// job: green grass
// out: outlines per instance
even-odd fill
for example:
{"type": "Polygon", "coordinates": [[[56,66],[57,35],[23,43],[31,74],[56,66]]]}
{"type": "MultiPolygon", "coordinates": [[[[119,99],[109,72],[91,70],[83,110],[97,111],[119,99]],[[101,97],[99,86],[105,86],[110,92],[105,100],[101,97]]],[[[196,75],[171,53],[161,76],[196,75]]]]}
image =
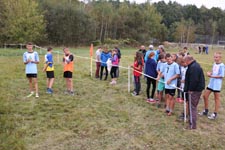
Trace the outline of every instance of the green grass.
{"type": "MultiPolygon", "coordinates": [[[[91,150],[108,149],[112,150],[117,149],[125,150],[136,149],[182,149],[186,150],[197,149],[224,149],[225,136],[224,119],[225,121],[224,99],[225,93],[223,88],[221,94],[221,106],[218,119],[214,121],[209,120],[205,117],[199,117],[197,123],[198,129],[195,131],[184,131],[185,123],[176,120],[182,110],[183,105],[176,103],[175,110],[175,114],[170,117],[165,116],[163,109],[159,109],[154,105],[147,104],[145,101],[146,93],[145,95],[146,84],[142,78],[142,92],[140,97],[133,97],[127,91],[127,69],[120,69],[120,76],[118,80],[118,84],[114,86],[110,86],[109,81],[100,81],[90,76],[89,60],[75,57],[74,85],[76,93],[74,97],[62,94],[65,88],[65,83],[62,77],[62,67],[60,63],[55,64],[55,71],[56,79],[54,85],[54,94],[51,96],[45,93],[46,85],[46,79],[45,74],[40,71],[43,66],[40,62],[38,66],[39,70],[38,78],[39,82],[40,98],[26,98],[28,91],[28,82],[25,77],[24,68],[22,61],[22,55],[25,50],[13,49],[0,49],[0,117],[0,150],[18,150],[22,149],[35,150],[91,150]]],[[[190,52],[200,62],[205,72],[211,69],[213,60],[212,52],[208,55],[196,55],[192,49],[190,52]]],[[[136,49],[122,49],[122,54],[121,65],[126,67],[133,63],[133,57],[136,49]]],[[[71,51],[76,55],[89,57],[89,48],[78,48],[71,51]]],[[[213,111],[214,104],[213,97],[210,97],[210,111],[213,111]]],[[[198,109],[203,110],[203,101],[201,100],[198,109]]],[[[42,63],[43,59],[44,51],[40,57],[42,63]]],[[[205,83],[208,84],[208,77],[205,83]]],[[[94,62],[92,67],[95,68],[94,62]]],[[[54,50],[62,50],[60,48],[54,50]]],[[[56,60],[56,53],[54,59],[56,60]]]]}

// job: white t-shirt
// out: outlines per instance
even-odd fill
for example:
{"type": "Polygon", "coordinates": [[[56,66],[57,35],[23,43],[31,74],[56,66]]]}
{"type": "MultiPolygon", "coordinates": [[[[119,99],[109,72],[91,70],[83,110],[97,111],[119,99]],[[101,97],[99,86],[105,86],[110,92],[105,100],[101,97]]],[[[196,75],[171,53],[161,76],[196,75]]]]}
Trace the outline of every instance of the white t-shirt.
{"type": "MultiPolygon", "coordinates": [[[[185,80],[185,78],[186,72],[188,67],[185,67],[181,66],[181,80],[185,80]]],[[[182,82],[180,88],[182,88],[183,90],[184,86],[184,82],[183,84],[182,82]]]]}
{"type": "Polygon", "coordinates": [[[96,62],[100,62],[101,61],[100,58],[101,54],[101,50],[99,49],[97,49],[96,54],[96,62]]]}
{"type": "Polygon", "coordinates": [[[212,89],[216,91],[220,91],[222,87],[222,80],[223,80],[222,78],[224,77],[224,73],[225,69],[224,68],[224,64],[222,63],[218,64],[214,63],[213,66],[212,71],[212,75],[215,76],[221,76],[221,78],[210,78],[209,85],[208,83],[208,88],[212,89]]]}

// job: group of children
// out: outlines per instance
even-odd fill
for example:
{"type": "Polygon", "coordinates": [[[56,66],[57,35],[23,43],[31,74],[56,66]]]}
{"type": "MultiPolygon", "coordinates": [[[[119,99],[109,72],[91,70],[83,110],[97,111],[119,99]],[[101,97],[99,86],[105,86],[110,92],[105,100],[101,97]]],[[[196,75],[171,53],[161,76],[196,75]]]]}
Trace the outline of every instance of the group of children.
{"type": "MultiPolygon", "coordinates": [[[[158,50],[153,50],[153,46],[150,44],[148,52],[143,45],[140,50],[136,52],[134,59],[134,63],[130,66],[133,68],[134,82],[135,87],[132,95],[136,96],[140,94],[141,86],[141,76],[144,69],[145,78],[147,85],[146,92],[147,98],[147,102],[152,103],[157,103],[157,107],[161,107],[161,102],[163,98],[163,94],[165,90],[165,111],[169,117],[174,112],[175,99],[174,97],[177,89],[178,93],[177,102],[182,102],[185,96],[183,91],[185,80],[185,75],[188,68],[184,58],[189,54],[186,47],[180,52],[176,54],[165,53],[164,47],[160,45],[158,50]],[[155,99],[155,93],[157,87],[157,95],[155,99]],[[151,94],[150,91],[151,85],[152,87],[151,94]]],[[[224,76],[224,65],[222,62],[222,56],[221,52],[214,52],[214,62],[212,70],[213,71],[207,72],[207,75],[210,79],[209,83],[205,91],[203,96],[204,100],[204,110],[198,114],[201,115],[208,115],[209,111],[208,106],[208,100],[209,96],[213,91],[214,95],[215,105],[215,109],[213,113],[208,116],[209,119],[216,119],[220,104],[220,93],[222,86],[222,80],[224,76]]],[[[103,47],[103,52],[100,46],[96,53],[96,78],[100,78],[102,80],[104,68],[105,70],[105,76],[104,80],[107,80],[108,73],[109,69],[112,80],[109,84],[116,84],[116,80],[118,76],[118,67],[121,56],[120,50],[116,47],[110,53],[107,48],[108,47],[103,47]],[[111,63],[111,67],[107,68],[107,64],[111,63]],[[100,69],[100,75],[98,74],[100,69]]],[[[38,75],[37,66],[39,62],[39,57],[37,52],[33,50],[33,44],[29,42],[26,46],[27,50],[23,55],[23,61],[26,66],[25,72],[29,82],[30,93],[27,97],[34,95],[33,84],[34,84],[35,93],[35,97],[39,97],[38,86],[37,73],[38,75]]],[[[66,94],[74,95],[72,76],[73,76],[74,61],[74,57],[67,47],[63,49],[64,54],[63,59],[64,72],[63,75],[66,81],[66,94]]],[[[52,52],[52,48],[49,47],[45,56],[45,64],[43,70],[46,74],[47,78],[47,88],[46,92],[52,95],[53,91],[52,87],[54,82],[54,65],[52,52]]]]}
{"type": "MultiPolygon", "coordinates": [[[[133,65],[131,67],[133,68],[134,84],[134,90],[132,93],[133,97],[139,95],[141,87],[140,78],[143,71],[144,75],[144,79],[146,80],[147,86],[146,88],[147,102],[152,103],[157,103],[157,107],[161,107],[161,102],[163,98],[163,94],[165,90],[165,111],[169,117],[173,114],[175,103],[175,94],[177,90],[177,95],[176,102],[182,103],[185,96],[188,101],[188,96],[186,92],[184,96],[183,90],[185,85],[185,75],[188,67],[185,61],[185,56],[190,55],[186,47],[182,48],[184,49],[177,54],[165,53],[163,46],[159,46],[159,50],[153,50],[153,46],[151,44],[146,52],[144,45],[143,47],[142,45],[140,50],[136,52],[133,65]],[[157,94],[155,97],[156,84],[157,86],[157,94]],[[152,86],[151,95],[150,92],[150,87],[152,86]]],[[[200,112],[199,115],[208,115],[209,110],[208,109],[208,99],[211,92],[215,93],[214,94],[215,104],[215,109],[213,113],[208,116],[209,119],[216,119],[220,103],[220,92],[222,85],[222,80],[224,76],[224,65],[222,62],[222,56],[221,52],[215,52],[214,57],[214,62],[213,67],[211,72],[207,72],[207,75],[210,79],[209,85],[207,87],[203,95],[205,108],[204,111],[200,112]]],[[[181,116],[182,120],[184,117],[183,112],[181,116]]]]}
{"type": "Polygon", "coordinates": [[[99,47],[96,52],[96,69],[95,76],[96,78],[100,78],[101,81],[103,77],[103,73],[105,69],[105,75],[104,80],[107,80],[108,74],[109,71],[112,79],[110,83],[111,84],[113,85],[117,83],[117,79],[119,74],[119,64],[121,56],[120,48],[116,47],[112,50],[108,50],[108,48],[106,47],[103,48],[103,51],[101,47],[99,47]],[[99,72],[100,70],[100,74],[99,72]]]}
{"type": "MultiPolygon", "coordinates": [[[[25,69],[26,77],[27,77],[29,81],[29,84],[30,94],[26,96],[28,97],[32,97],[30,96],[34,95],[33,85],[34,83],[35,94],[36,92],[35,97],[39,98],[38,83],[37,76],[38,72],[37,68],[37,64],[39,64],[39,57],[37,52],[33,50],[33,44],[29,42],[26,46],[27,50],[28,51],[23,54],[23,61],[26,66],[25,69]]],[[[67,94],[74,95],[73,86],[72,75],[73,77],[73,70],[74,66],[73,65],[74,57],[72,53],[70,52],[68,48],[64,48],[63,50],[64,54],[63,59],[64,72],[63,75],[66,81],[66,88],[67,88],[65,92],[67,94]]],[[[54,81],[55,76],[54,75],[54,65],[52,52],[53,50],[50,46],[47,50],[47,54],[45,56],[44,67],[42,71],[45,72],[46,72],[47,80],[47,86],[46,93],[51,94],[53,93],[53,89],[52,88],[54,81]]]]}

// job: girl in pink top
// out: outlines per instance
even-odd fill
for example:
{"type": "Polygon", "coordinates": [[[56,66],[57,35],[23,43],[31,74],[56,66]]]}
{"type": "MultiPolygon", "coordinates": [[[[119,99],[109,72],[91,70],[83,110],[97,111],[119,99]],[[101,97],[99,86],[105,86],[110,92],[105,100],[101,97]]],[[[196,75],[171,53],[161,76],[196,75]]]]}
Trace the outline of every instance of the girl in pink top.
{"type": "Polygon", "coordinates": [[[111,84],[116,84],[117,74],[118,73],[116,73],[118,68],[119,60],[117,53],[117,51],[115,48],[112,52],[112,67],[110,73],[112,80],[110,83],[111,84]]]}

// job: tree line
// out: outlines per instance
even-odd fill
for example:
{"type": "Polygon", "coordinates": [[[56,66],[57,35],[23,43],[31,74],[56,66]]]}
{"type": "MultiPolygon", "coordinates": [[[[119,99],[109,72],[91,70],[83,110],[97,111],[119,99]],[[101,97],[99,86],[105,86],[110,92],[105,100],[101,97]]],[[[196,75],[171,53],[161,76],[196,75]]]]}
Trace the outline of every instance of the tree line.
{"type": "Polygon", "coordinates": [[[153,4],[148,1],[142,4],[132,3],[128,1],[121,2],[118,0],[89,0],[84,2],[76,0],[0,0],[0,43],[22,43],[30,41],[40,44],[65,45],[77,46],[82,45],[89,45],[91,42],[96,44],[103,43],[118,43],[132,45],[132,44],[161,42],[166,41],[187,43],[191,42],[212,43],[216,42],[218,40],[225,40],[225,11],[218,8],[214,8],[208,9],[205,7],[198,8],[194,5],[187,5],[183,6],[175,2],[166,3],[162,1],[153,4]]]}

